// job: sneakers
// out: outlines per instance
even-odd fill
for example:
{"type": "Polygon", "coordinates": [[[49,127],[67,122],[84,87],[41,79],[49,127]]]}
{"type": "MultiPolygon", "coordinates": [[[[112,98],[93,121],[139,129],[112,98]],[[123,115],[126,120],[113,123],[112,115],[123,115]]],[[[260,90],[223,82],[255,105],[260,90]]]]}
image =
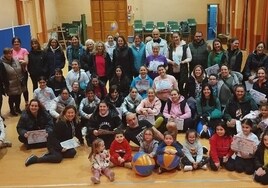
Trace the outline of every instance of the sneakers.
{"type": "Polygon", "coordinates": [[[159,174],[162,174],[163,172],[163,170],[160,166],[157,170],[158,175],[159,174]]]}
{"type": "Polygon", "coordinates": [[[110,181],[113,182],[115,178],[115,173],[113,172],[111,172],[109,178],[110,181]]]}
{"type": "Polygon", "coordinates": [[[91,177],[91,181],[95,184],[99,184],[100,182],[100,180],[99,179],[95,177],[91,177]]]}
{"type": "Polygon", "coordinates": [[[25,164],[26,167],[32,164],[37,163],[38,157],[36,155],[32,155],[26,159],[25,164]]]}
{"type": "Polygon", "coordinates": [[[132,169],[132,165],[131,162],[126,162],[125,164],[124,162],[124,167],[127,168],[132,169]]]}
{"type": "Polygon", "coordinates": [[[207,170],[207,165],[206,164],[202,166],[201,169],[206,170],[207,170]]]}
{"type": "Polygon", "coordinates": [[[183,170],[186,172],[188,171],[192,171],[193,169],[194,168],[190,165],[185,165],[183,170]]]}

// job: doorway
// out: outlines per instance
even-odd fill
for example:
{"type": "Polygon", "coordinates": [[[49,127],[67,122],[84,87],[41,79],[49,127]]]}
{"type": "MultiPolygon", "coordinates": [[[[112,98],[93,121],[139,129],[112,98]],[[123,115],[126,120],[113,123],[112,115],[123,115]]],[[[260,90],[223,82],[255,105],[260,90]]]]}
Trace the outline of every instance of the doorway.
{"type": "Polygon", "coordinates": [[[218,4],[208,4],[207,9],[207,16],[208,14],[207,19],[207,40],[212,40],[216,38],[217,36],[217,32],[218,16],[218,4]]]}
{"type": "Polygon", "coordinates": [[[127,39],[128,31],[127,9],[127,0],[91,0],[92,25],[94,36],[91,37],[95,39],[96,40],[100,40],[104,41],[106,38],[108,34],[114,35],[117,33],[126,37],[127,39]]]}

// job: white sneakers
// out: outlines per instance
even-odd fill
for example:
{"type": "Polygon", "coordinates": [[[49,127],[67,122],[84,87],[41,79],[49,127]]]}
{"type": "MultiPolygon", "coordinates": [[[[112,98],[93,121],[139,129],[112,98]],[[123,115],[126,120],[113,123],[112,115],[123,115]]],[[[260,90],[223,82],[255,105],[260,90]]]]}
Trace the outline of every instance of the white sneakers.
{"type": "Polygon", "coordinates": [[[190,165],[185,165],[183,169],[185,172],[188,171],[192,171],[193,169],[194,168],[190,165]]]}

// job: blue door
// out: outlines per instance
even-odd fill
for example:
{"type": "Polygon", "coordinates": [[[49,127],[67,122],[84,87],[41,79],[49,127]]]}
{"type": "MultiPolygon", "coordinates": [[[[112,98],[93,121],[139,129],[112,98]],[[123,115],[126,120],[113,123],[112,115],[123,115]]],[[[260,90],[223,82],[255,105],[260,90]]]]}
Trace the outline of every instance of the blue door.
{"type": "Polygon", "coordinates": [[[208,33],[207,38],[208,40],[212,40],[216,38],[217,36],[217,23],[218,19],[217,21],[218,13],[218,5],[214,5],[216,4],[212,5],[208,5],[208,15],[207,32],[208,33]]]}

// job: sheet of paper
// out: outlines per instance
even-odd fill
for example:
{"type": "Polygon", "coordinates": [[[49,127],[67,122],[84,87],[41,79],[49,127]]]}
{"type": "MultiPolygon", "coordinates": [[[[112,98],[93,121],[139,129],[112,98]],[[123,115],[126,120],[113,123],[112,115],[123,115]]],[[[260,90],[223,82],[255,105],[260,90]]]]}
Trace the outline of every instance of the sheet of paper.
{"type": "Polygon", "coordinates": [[[143,115],[138,115],[138,119],[141,120],[145,120],[149,121],[152,125],[155,125],[155,117],[152,115],[145,116],[143,115]]]}
{"type": "Polygon", "coordinates": [[[62,147],[68,149],[75,148],[81,145],[77,144],[79,143],[74,140],[74,139],[70,139],[65,141],[60,143],[62,147]]]}
{"type": "Polygon", "coordinates": [[[233,138],[233,141],[231,146],[232,150],[240,152],[252,154],[254,153],[254,149],[255,145],[254,141],[240,137],[235,135],[233,138]]]}

